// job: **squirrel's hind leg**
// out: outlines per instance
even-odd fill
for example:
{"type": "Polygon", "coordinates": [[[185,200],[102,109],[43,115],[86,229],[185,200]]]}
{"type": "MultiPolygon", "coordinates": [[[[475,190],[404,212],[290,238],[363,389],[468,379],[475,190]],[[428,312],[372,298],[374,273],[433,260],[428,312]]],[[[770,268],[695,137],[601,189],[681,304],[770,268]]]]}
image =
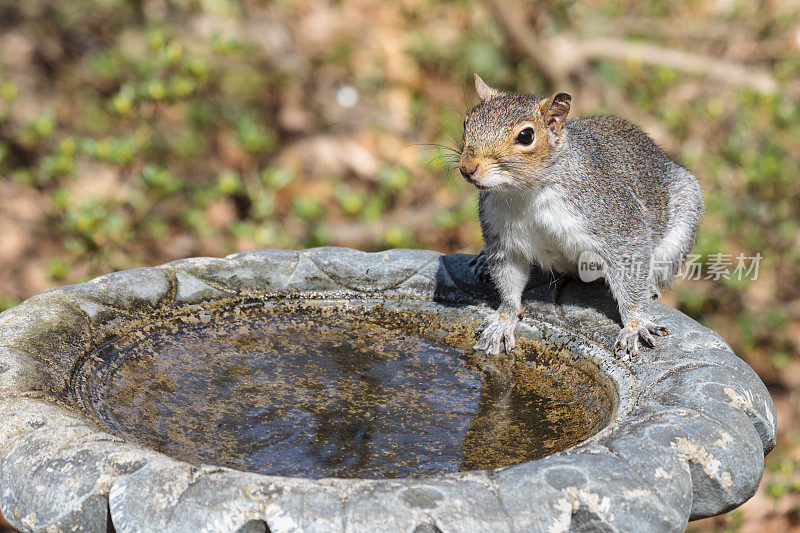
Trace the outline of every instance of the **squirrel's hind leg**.
{"type": "Polygon", "coordinates": [[[647,262],[634,262],[624,265],[612,263],[604,274],[612,293],[618,304],[623,326],[615,341],[615,352],[635,356],[639,351],[640,343],[652,348],[655,344],[654,336],[662,336],[668,333],[666,328],[651,321],[643,313],[643,309],[652,293],[653,286],[649,269],[643,267],[647,262]]]}

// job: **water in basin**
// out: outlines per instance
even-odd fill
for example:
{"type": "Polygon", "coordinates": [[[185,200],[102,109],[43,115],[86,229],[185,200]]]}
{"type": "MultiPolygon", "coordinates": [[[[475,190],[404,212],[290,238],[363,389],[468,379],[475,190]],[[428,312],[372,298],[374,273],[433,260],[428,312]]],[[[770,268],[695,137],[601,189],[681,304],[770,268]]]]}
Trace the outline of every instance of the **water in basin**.
{"type": "Polygon", "coordinates": [[[393,311],[381,306],[329,302],[310,305],[273,305],[246,312],[237,309],[207,314],[201,319],[191,314],[119,340],[98,353],[108,366],[94,392],[93,401],[104,422],[119,433],[173,457],[191,462],[215,464],[258,473],[308,477],[376,478],[437,475],[442,473],[504,466],[543,457],[584,440],[606,424],[613,407],[614,396],[592,371],[550,354],[538,344],[521,342],[515,357],[478,357],[470,351],[475,323],[448,316],[445,308],[408,312],[393,311]]]}

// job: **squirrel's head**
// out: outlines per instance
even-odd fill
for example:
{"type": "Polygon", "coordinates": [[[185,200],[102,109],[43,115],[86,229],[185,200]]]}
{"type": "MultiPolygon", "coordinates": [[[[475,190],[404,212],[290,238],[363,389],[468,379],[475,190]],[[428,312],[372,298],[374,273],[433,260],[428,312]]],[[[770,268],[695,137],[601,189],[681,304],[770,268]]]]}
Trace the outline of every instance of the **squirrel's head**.
{"type": "Polygon", "coordinates": [[[475,73],[475,87],[481,102],[466,114],[459,169],[466,180],[482,190],[511,188],[523,188],[536,181],[536,169],[548,162],[554,151],[560,147],[564,139],[563,127],[570,108],[571,96],[566,93],[557,93],[546,99],[524,94],[509,94],[490,87],[475,73]]]}

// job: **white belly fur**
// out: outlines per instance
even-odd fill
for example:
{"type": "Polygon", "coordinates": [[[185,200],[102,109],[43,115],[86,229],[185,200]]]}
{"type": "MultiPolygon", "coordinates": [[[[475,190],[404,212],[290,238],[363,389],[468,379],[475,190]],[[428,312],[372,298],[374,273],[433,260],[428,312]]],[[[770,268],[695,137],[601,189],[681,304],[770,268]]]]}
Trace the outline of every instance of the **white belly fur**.
{"type": "Polygon", "coordinates": [[[539,264],[543,269],[561,273],[573,273],[577,271],[578,259],[584,251],[595,251],[596,245],[587,230],[585,222],[564,198],[566,193],[556,186],[550,186],[539,190],[530,192],[494,192],[487,195],[485,208],[483,212],[486,223],[500,239],[499,246],[503,252],[513,255],[521,254],[530,262],[539,264]]]}

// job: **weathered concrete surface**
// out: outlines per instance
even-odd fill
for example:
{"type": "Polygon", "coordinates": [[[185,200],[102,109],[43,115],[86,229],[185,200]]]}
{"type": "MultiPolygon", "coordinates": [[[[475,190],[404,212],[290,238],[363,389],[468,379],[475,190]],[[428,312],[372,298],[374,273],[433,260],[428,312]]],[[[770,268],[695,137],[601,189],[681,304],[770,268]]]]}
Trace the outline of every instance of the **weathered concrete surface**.
{"type": "Polygon", "coordinates": [[[593,361],[615,382],[621,399],[611,424],[592,438],[568,450],[536,461],[505,468],[418,479],[382,480],[314,480],[257,475],[219,467],[182,463],[123,439],[103,427],[84,401],[88,385],[80,369],[98,345],[194,305],[197,312],[220,301],[282,297],[327,298],[371,297],[399,307],[407,300],[439,302],[450,312],[482,315],[496,302],[492,290],[474,279],[466,267],[471,256],[445,256],[429,251],[395,250],[370,254],[336,247],[301,251],[266,251],[238,254],[225,259],[197,258],[107,275],[87,283],[47,291],[0,315],[0,508],[8,521],[22,531],[107,531],[109,518],[117,531],[410,531],[683,531],[688,520],[724,512],[750,498],[761,479],[764,455],[775,445],[775,410],[767,391],[757,375],[714,333],[674,310],[654,302],[651,310],[671,332],[654,350],[645,350],[633,361],[617,361],[610,352],[618,328],[615,304],[601,283],[570,282],[555,303],[550,278],[535,272],[525,296],[526,316],[518,335],[534,337],[593,361]]]}

